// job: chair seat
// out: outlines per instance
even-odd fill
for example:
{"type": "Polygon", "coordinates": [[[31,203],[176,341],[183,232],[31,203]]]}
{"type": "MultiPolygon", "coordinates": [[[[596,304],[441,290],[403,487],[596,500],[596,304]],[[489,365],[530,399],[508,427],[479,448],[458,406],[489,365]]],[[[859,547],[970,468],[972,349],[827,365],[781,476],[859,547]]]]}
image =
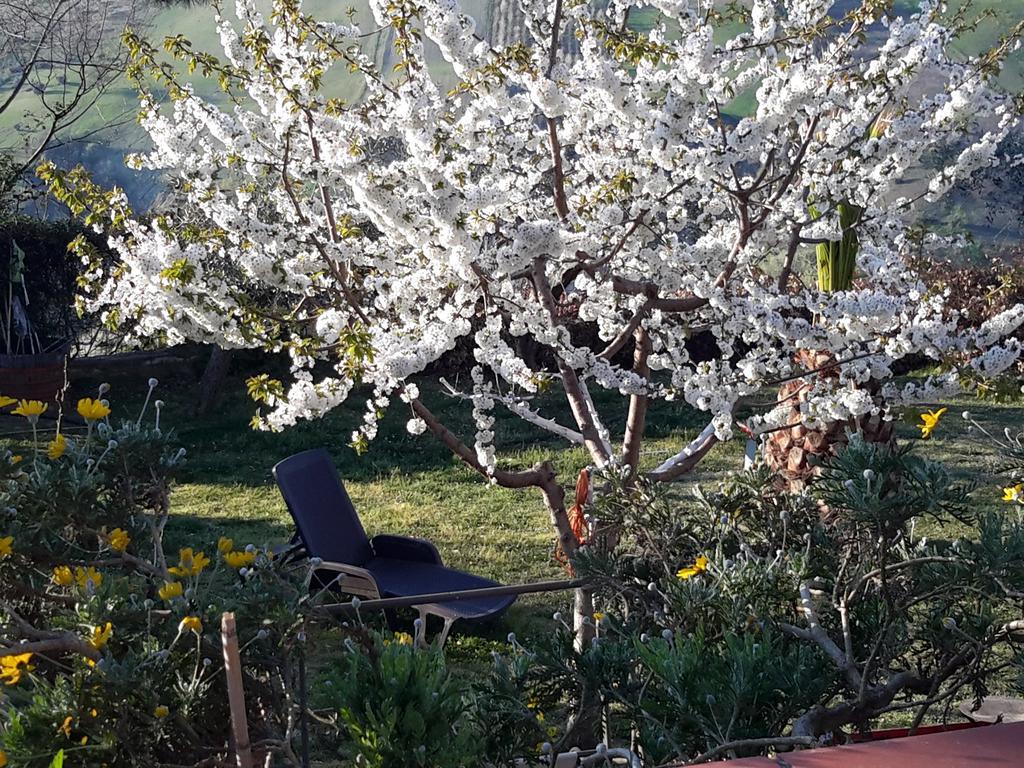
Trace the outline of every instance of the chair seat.
{"type": "MultiPolygon", "coordinates": [[[[374,557],[362,566],[373,575],[382,597],[411,597],[415,595],[501,586],[497,582],[432,563],[374,557]]],[[[456,600],[444,603],[426,604],[422,607],[443,618],[481,618],[501,614],[515,599],[515,595],[456,600]]]]}

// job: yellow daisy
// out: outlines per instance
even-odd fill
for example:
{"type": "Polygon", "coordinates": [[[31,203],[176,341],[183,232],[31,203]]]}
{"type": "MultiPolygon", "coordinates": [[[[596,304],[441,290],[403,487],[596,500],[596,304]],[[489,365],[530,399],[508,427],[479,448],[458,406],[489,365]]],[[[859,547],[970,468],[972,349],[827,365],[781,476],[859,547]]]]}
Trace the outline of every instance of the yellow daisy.
{"type": "Polygon", "coordinates": [[[237,569],[251,565],[254,561],[256,556],[256,552],[242,551],[232,551],[224,555],[225,562],[231,567],[237,569]]]}
{"type": "Polygon", "coordinates": [[[680,569],[676,575],[681,580],[687,580],[706,571],[709,561],[706,556],[702,555],[697,558],[695,563],[691,566],[680,569]]]}
{"type": "Polygon", "coordinates": [[[129,534],[124,530],[120,528],[115,528],[108,536],[108,543],[112,550],[119,552],[124,552],[131,540],[129,534]]]}
{"type": "Polygon", "coordinates": [[[927,439],[936,428],[942,415],[949,409],[942,408],[937,411],[928,411],[920,415],[921,421],[918,427],[921,431],[922,439],[927,439]]]}
{"type": "Polygon", "coordinates": [[[67,445],[66,437],[59,433],[48,443],[47,452],[48,459],[56,460],[62,457],[66,451],[67,445]]]}
{"type": "Polygon", "coordinates": [[[111,622],[107,622],[104,626],[95,626],[92,631],[90,640],[90,644],[99,651],[106,646],[113,633],[113,628],[111,622]]]}
{"type": "Polygon", "coordinates": [[[30,671],[35,668],[29,664],[33,653],[24,653],[26,654],[9,655],[0,657],[0,680],[9,686],[13,686],[19,682],[25,672],[30,671]]]}
{"type": "Polygon", "coordinates": [[[107,417],[111,413],[111,409],[99,399],[85,398],[78,401],[77,410],[80,416],[88,422],[93,422],[101,420],[107,417]]]}
{"type": "Polygon", "coordinates": [[[42,402],[37,400],[20,400],[17,408],[13,409],[11,413],[27,418],[30,422],[35,423],[38,419],[48,408],[48,404],[42,402]]]}
{"type": "Polygon", "coordinates": [[[74,576],[69,566],[58,566],[53,569],[52,581],[59,586],[69,586],[75,581],[74,576]]]}
{"type": "Polygon", "coordinates": [[[158,590],[158,594],[161,599],[165,601],[169,601],[175,598],[183,596],[183,587],[181,583],[177,582],[167,582],[158,590]]]}

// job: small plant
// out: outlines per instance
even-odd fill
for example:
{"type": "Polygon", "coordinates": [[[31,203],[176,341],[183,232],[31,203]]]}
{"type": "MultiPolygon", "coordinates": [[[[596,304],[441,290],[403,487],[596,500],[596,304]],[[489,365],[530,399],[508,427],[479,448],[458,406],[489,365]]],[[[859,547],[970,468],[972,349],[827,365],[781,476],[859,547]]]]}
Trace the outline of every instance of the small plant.
{"type": "Polygon", "coordinates": [[[387,635],[365,633],[359,644],[348,638],[337,671],[325,679],[331,684],[319,688],[320,703],[338,711],[342,722],[353,745],[355,764],[369,768],[411,768],[418,766],[453,768],[475,764],[480,755],[480,735],[469,716],[469,699],[467,693],[448,671],[442,653],[437,648],[415,648],[412,637],[406,634],[387,635]]]}

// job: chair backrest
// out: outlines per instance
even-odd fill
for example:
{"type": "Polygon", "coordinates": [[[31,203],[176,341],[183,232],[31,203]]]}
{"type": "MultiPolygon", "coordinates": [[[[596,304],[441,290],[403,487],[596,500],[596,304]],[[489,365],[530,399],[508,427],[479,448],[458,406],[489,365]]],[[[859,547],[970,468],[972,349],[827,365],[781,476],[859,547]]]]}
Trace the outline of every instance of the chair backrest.
{"type": "Polygon", "coordinates": [[[364,565],[371,555],[370,544],[359,518],[328,453],[323,449],[313,449],[292,456],[274,465],[273,474],[309,556],[356,566],[364,565]]]}

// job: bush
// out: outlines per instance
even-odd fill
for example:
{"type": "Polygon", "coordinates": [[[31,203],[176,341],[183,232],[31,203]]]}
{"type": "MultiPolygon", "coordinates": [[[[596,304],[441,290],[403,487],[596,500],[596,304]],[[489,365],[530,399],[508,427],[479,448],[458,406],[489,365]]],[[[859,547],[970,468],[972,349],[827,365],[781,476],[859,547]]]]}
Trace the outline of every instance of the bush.
{"type": "Polygon", "coordinates": [[[0,295],[6,303],[10,277],[9,262],[13,257],[13,243],[17,243],[24,253],[24,288],[19,284],[13,286],[15,296],[28,295],[29,303],[25,309],[44,350],[63,343],[80,343],[87,347],[91,342],[89,331],[97,328],[97,320],[81,317],[75,310],[78,282],[83,269],[78,259],[68,252],[69,244],[81,236],[92,244],[101,260],[107,258],[107,250],[101,239],[77,222],[41,219],[24,216],[0,216],[0,295]]]}
{"type": "Polygon", "coordinates": [[[204,549],[183,548],[168,561],[161,542],[168,517],[171,485],[186,452],[176,446],[173,432],[159,425],[161,402],[146,398],[151,414],[115,422],[101,397],[79,401],[78,410],[89,424],[82,434],[59,434],[47,441],[37,431],[42,402],[0,403],[30,421],[34,439],[25,454],[0,453],[0,630],[4,698],[0,703],[0,752],[14,765],[43,766],[61,749],[65,766],[149,766],[195,762],[227,752],[229,718],[217,626],[221,611],[237,611],[242,638],[250,724],[255,740],[269,750],[288,751],[294,699],[290,657],[304,623],[299,600],[307,595],[308,570],[274,562],[268,548],[240,547],[225,539],[204,549]]]}
{"type": "Polygon", "coordinates": [[[780,495],[765,469],[736,474],[713,491],[700,491],[689,500],[671,499],[643,483],[613,488],[593,511],[617,538],[607,555],[584,549],[575,565],[596,584],[601,610],[594,616],[598,634],[593,647],[573,650],[566,627],[561,644],[542,639],[521,652],[532,658],[531,679],[538,692],[553,680],[577,703],[590,702],[603,713],[605,737],[636,740],[655,762],[749,754],[773,744],[780,748],[844,740],[851,730],[867,729],[883,715],[903,712],[915,726],[934,708],[944,709],[958,696],[981,698],[995,680],[1005,684],[1020,659],[1006,648],[1022,605],[1016,586],[1024,582],[1024,524],[1018,515],[972,513],[970,485],[957,481],[943,465],[919,457],[913,449],[866,443],[853,436],[848,447],[825,466],[821,479],[806,494],[780,495]],[[976,533],[958,538],[922,537],[914,531],[930,517],[932,530],[967,529],[976,533]]]}

